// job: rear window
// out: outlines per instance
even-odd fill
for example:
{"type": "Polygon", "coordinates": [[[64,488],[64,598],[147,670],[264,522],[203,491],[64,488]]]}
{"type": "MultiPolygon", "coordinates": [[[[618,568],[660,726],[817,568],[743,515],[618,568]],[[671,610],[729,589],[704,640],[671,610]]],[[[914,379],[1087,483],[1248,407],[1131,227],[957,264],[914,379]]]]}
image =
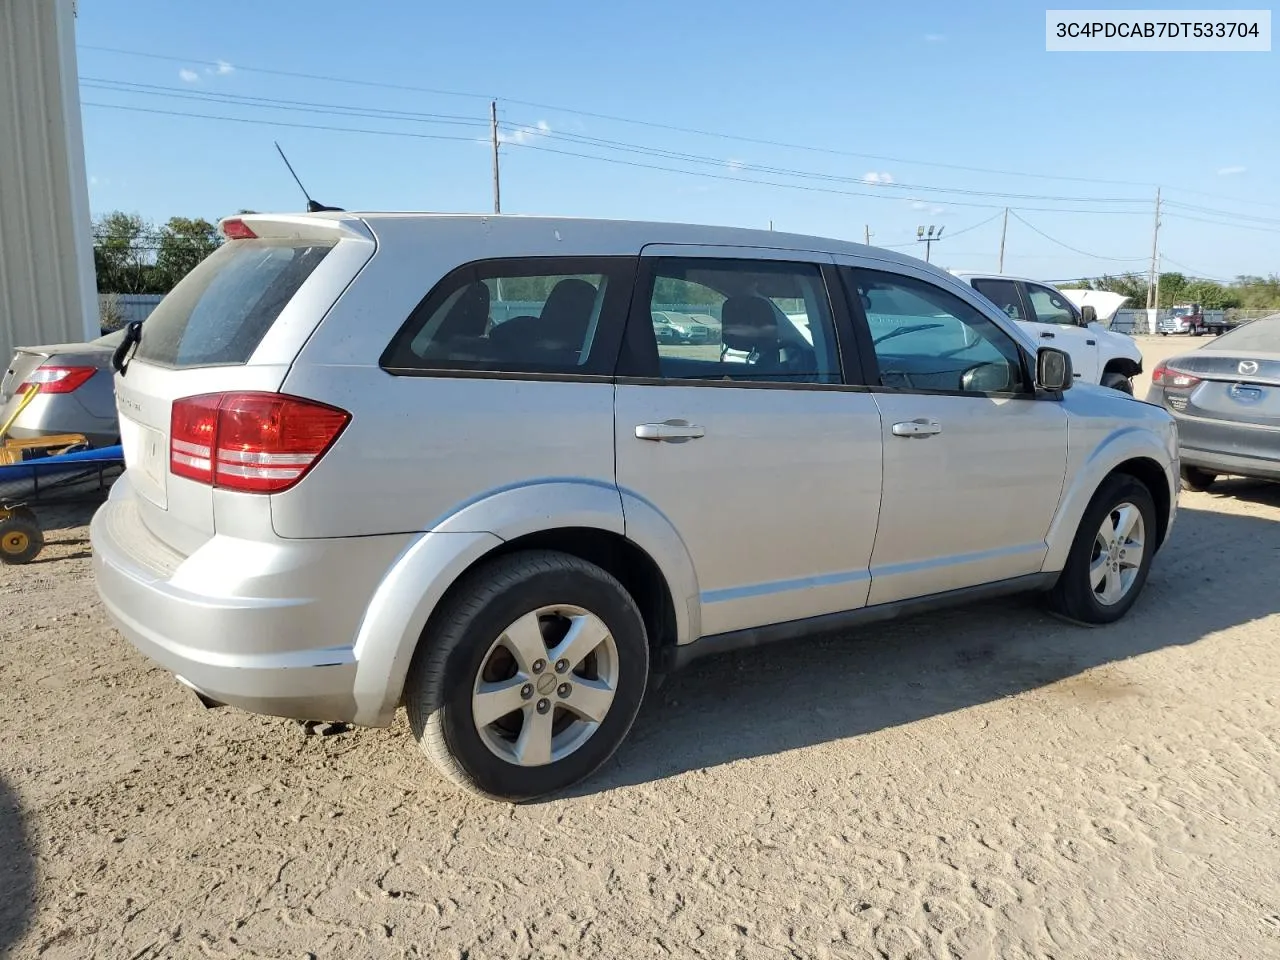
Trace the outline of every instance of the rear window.
{"type": "Polygon", "coordinates": [[[1250,322],[1217,338],[1211,345],[1212,350],[1220,350],[1227,349],[1237,351],[1280,352],[1280,315],[1250,322]]]}
{"type": "Polygon", "coordinates": [[[193,269],[161,302],[146,320],[136,355],[140,360],[171,367],[245,364],[288,302],[327,254],[334,244],[292,240],[250,239],[228,242],[193,269]]]}
{"type": "Polygon", "coordinates": [[[383,355],[382,366],[394,374],[424,373],[437,370],[565,375],[612,375],[630,293],[634,261],[626,258],[528,258],[477,262],[453,271],[420,303],[383,355]]]}

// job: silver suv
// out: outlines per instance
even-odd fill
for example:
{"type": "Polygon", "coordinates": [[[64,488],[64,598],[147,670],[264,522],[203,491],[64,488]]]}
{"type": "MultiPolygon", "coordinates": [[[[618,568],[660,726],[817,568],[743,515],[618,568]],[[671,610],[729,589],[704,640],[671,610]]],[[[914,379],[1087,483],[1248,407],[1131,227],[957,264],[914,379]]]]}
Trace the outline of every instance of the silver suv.
{"type": "Polygon", "coordinates": [[[521,800],[555,791],[588,775],[610,756],[629,730],[650,681],[701,655],[865,624],[925,608],[1016,591],[1044,591],[1051,608],[1080,622],[1110,623],[1132,607],[1174,517],[1178,474],[1174,424],[1164,409],[1073,380],[1068,355],[1040,345],[967,284],[919,261],[856,244],[768,232],[661,224],[536,218],[333,213],[226,220],[227,243],[188,276],[117,353],[116,390],[128,469],[92,522],[95,574],[105,605],[127,639],[194,689],[202,701],[295,718],[387,725],[402,704],[424,753],[457,784],[492,797],[521,800]],[[708,343],[659,341],[653,314],[710,316],[708,343]]]}

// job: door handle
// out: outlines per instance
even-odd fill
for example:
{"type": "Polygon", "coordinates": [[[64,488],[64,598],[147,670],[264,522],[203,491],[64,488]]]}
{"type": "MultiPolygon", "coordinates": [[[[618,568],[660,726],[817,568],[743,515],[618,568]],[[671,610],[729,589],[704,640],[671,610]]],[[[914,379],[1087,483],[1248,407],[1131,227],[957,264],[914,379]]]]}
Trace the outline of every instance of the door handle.
{"type": "Polygon", "coordinates": [[[1045,332],[1041,332],[1040,337],[1046,339],[1053,339],[1056,337],[1056,333],[1046,331],[1045,332]]]}
{"type": "Polygon", "coordinates": [[[917,419],[893,424],[892,431],[894,436],[909,438],[925,438],[942,433],[942,427],[939,421],[929,418],[917,418],[917,419]]]}
{"type": "Polygon", "coordinates": [[[1086,341],[1086,345],[1090,345],[1091,346],[1096,345],[1096,340],[1092,339],[1087,339],[1086,341]]]}
{"type": "Polygon", "coordinates": [[[705,435],[705,430],[702,426],[694,425],[682,420],[668,420],[663,422],[639,424],[635,428],[635,436],[639,439],[668,442],[681,442],[701,438],[705,435]]]}

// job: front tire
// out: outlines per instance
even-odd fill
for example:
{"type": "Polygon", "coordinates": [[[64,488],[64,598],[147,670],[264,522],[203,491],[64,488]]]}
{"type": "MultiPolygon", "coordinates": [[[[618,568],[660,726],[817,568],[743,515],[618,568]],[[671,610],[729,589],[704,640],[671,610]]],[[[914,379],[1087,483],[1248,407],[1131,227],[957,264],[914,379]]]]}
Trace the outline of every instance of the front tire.
{"type": "Polygon", "coordinates": [[[1183,489],[1195,492],[1205,492],[1213,485],[1217,478],[1217,474],[1192,466],[1183,466],[1180,470],[1180,478],[1183,489]]]}
{"type": "Polygon", "coordinates": [[[588,777],[612,755],[629,731],[643,699],[649,674],[649,647],[644,622],[632,597],[609,572],[576,557],[553,551],[523,551],[484,564],[459,584],[429,625],[406,682],[405,699],[410,726],[422,750],[442,774],[467,791],[515,803],[559,791],[588,777]]]}
{"type": "Polygon", "coordinates": [[[1151,493],[1143,483],[1129,475],[1113,474],[1102,484],[1085,512],[1064,567],[1048,599],[1050,608],[1063,616],[1088,624],[1107,624],[1121,619],[1134,604],[1146,581],[1156,546],[1157,528],[1156,508],[1151,493]]]}
{"type": "Polygon", "coordinates": [[[1116,390],[1131,396],[1134,394],[1134,387],[1131,379],[1120,373],[1112,371],[1103,374],[1101,381],[1101,386],[1116,390]]]}

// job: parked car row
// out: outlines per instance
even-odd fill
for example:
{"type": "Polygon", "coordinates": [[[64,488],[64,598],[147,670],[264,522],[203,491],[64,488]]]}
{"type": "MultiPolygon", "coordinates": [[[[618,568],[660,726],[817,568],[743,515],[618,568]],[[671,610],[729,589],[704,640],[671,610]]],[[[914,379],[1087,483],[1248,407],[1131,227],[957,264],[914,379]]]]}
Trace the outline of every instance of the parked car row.
{"type": "Polygon", "coordinates": [[[1074,374],[1078,378],[1130,394],[1134,393],[1133,378],[1142,372],[1142,354],[1136,342],[1129,336],[1104,329],[1097,321],[1094,309],[1090,306],[1078,307],[1052,285],[1024,278],[966,272],[955,273],[1012,318],[1021,323],[1038,339],[1068,352],[1072,356],[1074,374]]]}
{"type": "Polygon", "coordinates": [[[1153,372],[1148,401],[1166,408],[1178,426],[1183,483],[1188,489],[1207,490],[1219,476],[1226,474],[1280,481],[1280,314],[1245,324],[1223,335],[1204,348],[1163,361],[1153,372]]]}
{"type": "Polygon", "coordinates": [[[193,688],[203,702],[298,718],[387,725],[402,704],[424,754],[454,783],[488,796],[517,800],[556,791],[588,775],[612,754],[630,728],[650,680],[704,655],[999,594],[1038,590],[1051,608],[1079,622],[1110,623],[1131,609],[1176,515],[1176,435],[1169,411],[1074,379],[1071,357],[1010,318],[967,283],[916,260],[854,243],[725,228],[558,219],[331,213],[237,218],[224,245],[192,272],[149,318],[115,381],[127,470],[92,521],[93,567],[104,605],[126,638],[193,688]],[[658,334],[656,289],[719,315],[721,351],[695,351],[658,334]],[[492,324],[503,289],[522,290],[522,315],[492,324]]]}

